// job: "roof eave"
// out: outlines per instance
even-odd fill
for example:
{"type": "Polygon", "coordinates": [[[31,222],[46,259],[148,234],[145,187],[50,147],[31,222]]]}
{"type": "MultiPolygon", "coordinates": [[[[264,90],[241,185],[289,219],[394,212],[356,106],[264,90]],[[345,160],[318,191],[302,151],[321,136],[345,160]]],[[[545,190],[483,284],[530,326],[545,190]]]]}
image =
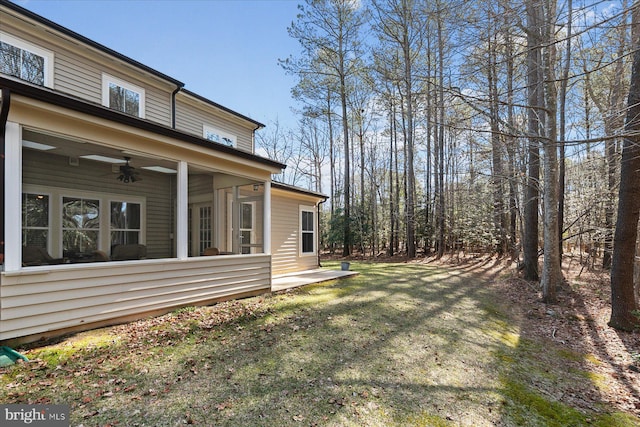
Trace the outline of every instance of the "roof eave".
{"type": "Polygon", "coordinates": [[[325,200],[329,199],[329,196],[325,195],[321,193],[309,190],[291,185],[275,181],[272,181],[271,186],[274,188],[280,189],[285,191],[289,191],[297,193],[315,197],[325,200]]]}
{"type": "Polygon", "coordinates": [[[224,153],[256,162],[263,165],[281,170],[286,168],[285,164],[247,152],[212,142],[196,136],[178,131],[169,127],[125,114],[105,107],[69,96],[54,92],[47,89],[3,77],[0,77],[0,89],[7,88],[14,94],[21,95],[29,98],[100,118],[172,138],[189,143],[215,151],[224,153]]]}
{"type": "Polygon", "coordinates": [[[181,88],[184,87],[184,83],[169,76],[105,46],[67,28],[45,18],[31,11],[6,0],[0,0],[0,5],[12,10],[53,30],[71,38],[118,59],[124,62],[181,88]]]}
{"type": "Polygon", "coordinates": [[[265,125],[240,113],[239,113],[224,106],[195,93],[187,89],[181,88],[180,92],[192,97],[204,103],[212,106],[236,117],[251,123],[255,126],[254,131],[265,127],[265,125]]]}

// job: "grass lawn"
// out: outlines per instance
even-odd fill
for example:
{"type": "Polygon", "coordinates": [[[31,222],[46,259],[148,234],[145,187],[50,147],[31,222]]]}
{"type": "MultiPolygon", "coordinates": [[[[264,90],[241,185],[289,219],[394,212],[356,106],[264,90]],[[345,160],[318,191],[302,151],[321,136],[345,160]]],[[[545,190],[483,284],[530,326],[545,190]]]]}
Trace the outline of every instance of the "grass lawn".
{"type": "MultiPolygon", "coordinates": [[[[582,425],[621,426],[640,425],[640,419],[628,413],[618,412],[603,401],[588,410],[573,404],[581,390],[598,390],[598,375],[583,369],[567,369],[565,364],[588,357],[539,340],[521,338],[520,321],[491,284],[500,273],[488,264],[454,268],[417,263],[351,263],[351,269],[361,272],[355,277],[280,293],[203,307],[178,310],[165,316],[74,335],[56,343],[23,351],[32,361],[1,370],[0,403],[69,403],[72,425],[171,426],[189,424],[208,426],[453,426],[526,425],[553,426],[582,425]]],[[[338,270],[338,261],[325,266],[338,270]]]]}

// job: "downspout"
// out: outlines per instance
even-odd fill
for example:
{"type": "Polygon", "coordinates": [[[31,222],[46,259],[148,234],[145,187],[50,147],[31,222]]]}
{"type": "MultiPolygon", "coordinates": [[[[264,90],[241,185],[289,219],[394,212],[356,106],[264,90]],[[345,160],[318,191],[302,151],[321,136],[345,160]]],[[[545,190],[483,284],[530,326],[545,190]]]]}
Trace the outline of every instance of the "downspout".
{"type": "Polygon", "coordinates": [[[253,129],[252,136],[252,151],[255,155],[256,147],[256,131],[257,131],[263,128],[265,126],[259,125],[253,129]]]}
{"type": "MultiPolygon", "coordinates": [[[[5,135],[6,125],[8,118],[11,96],[11,91],[7,88],[2,88],[1,91],[0,114],[0,176],[3,184],[0,193],[0,207],[2,212],[5,212],[5,153],[6,149],[5,144],[5,135]]],[[[4,215],[0,225],[0,265],[4,265],[5,243],[5,228],[4,215]]]]}
{"type": "Polygon", "coordinates": [[[320,249],[321,244],[320,239],[321,234],[320,231],[320,205],[321,205],[326,202],[327,198],[319,202],[316,207],[317,207],[317,234],[318,238],[317,245],[317,249],[318,267],[322,267],[321,262],[321,253],[320,249]]]}
{"type": "Polygon", "coordinates": [[[171,95],[171,106],[172,110],[171,113],[172,121],[171,125],[172,129],[176,129],[176,96],[178,92],[182,89],[183,85],[182,86],[178,85],[171,95]]]}

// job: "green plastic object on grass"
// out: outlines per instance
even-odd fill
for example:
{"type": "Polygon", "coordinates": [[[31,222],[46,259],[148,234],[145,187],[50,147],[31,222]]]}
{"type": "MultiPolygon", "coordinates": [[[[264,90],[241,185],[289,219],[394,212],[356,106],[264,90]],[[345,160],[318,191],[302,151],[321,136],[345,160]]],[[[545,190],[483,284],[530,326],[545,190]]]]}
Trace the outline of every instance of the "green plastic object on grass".
{"type": "Polygon", "coordinates": [[[0,367],[4,367],[9,366],[15,363],[19,358],[27,362],[28,362],[28,358],[25,356],[6,346],[0,346],[0,367]]]}

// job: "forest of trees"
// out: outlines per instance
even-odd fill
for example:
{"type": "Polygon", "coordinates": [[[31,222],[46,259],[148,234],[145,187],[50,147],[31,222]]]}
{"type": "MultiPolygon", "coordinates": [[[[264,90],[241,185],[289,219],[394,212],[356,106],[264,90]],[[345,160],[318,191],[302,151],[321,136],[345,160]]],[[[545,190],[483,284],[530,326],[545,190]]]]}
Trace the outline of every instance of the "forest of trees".
{"type": "Polygon", "coordinates": [[[628,330],[638,324],[634,268],[640,204],[640,143],[639,131],[640,73],[640,1],[524,0],[306,0],[288,31],[300,44],[300,52],[280,61],[284,70],[299,79],[292,93],[300,105],[296,129],[282,129],[277,123],[258,135],[258,144],[269,156],[292,166],[275,179],[330,195],[323,212],[322,247],[345,256],[442,255],[448,252],[493,253],[517,260],[526,280],[540,280],[544,302],[553,302],[562,280],[561,259],[563,253],[575,254],[585,266],[611,269],[612,311],[610,326],[628,330]]]}

